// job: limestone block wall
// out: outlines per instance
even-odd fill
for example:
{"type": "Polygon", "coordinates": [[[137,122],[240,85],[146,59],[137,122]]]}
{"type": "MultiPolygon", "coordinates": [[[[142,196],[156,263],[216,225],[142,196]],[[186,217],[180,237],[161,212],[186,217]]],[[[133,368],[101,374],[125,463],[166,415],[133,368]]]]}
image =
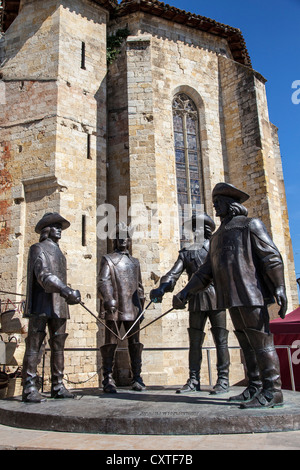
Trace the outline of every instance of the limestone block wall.
{"type": "MultiPolygon", "coordinates": [[[[228,164],[228,181],[245,190],[251,196],[246,205],[249,210],[249,216],[261,218],[282,254],[285,265],[285,275],[289,307],[288,311],[292,311],[298,305],[297,298],[297,289],[293,264],[293,257],[290,245],[289,229],[286,202],[283,183],[281,160],[278,140],[274,127],[269,120],[265,88],[265,79],[257,73],[233,61],[219,57],[220,77],[225,134],[225,141],[228,164]]],[[[274,308],[272,316],[277,316],[278,308],[274,308]]]]}
{"type": "MultiPolygon", "coordinates": [[[[214,184],[226,180],[250,193],[249,214],[263,219],[284,257],[290,309],[298,302],[290,240],[279,145],[276,129],[269,121],[264,80],[258,73],[234,61],[226,40],[218,36],[140,12],[109,20],[107,11],[91,0],[24,0],[19,14],[1,41],[0,98],[0,232],[2,269],[0,287],[13,292],[25,292],[28,247],[38,239],[33,227],[46,211],[57,211],[70,220],[71,226],[63,235],[60,245],[68,260],[68,283],[81,291],[83,300],[92,311],[97,312],[96,285],[99,260],[112,246],[99,236],[99,218],[107,203],[114,206],[117,216],[126,214],[136,228],[131,253],[140,260],[147,305],[150,291],[175,262],[180,248],[172,108],[175,93],[183,92],[190,96],[198,108],[202,164],[204,179],[204,208],[214,218],[211,194],[214,184]],[[106,69],[106,28],[110,34],[129,29],[116,60],[106,69]]],[[[184,384],[188,374],[188,311],[173,311],[141,332],[141,342],[145,345],[143,357],[143,377],[147,385],[184,384]]],[[[98,347],[103,344],[103,330],[81,306],[72,306],[68,329],[66,360],[66,378],[73,387],[97,386],[101,379],[98,347]]],[[[245,377],[240,355],[228,314],[229,343],[231,347],[231,384],[237,383],[245,377]]],[[[126,340],[118,345],[116,374],[119,384],[128,383],[130,375],[126,340]]],[[[203,357],[202,384],[216,380],[216,353],[203,357]],[[208,358],[212,365],[212,378],[207,373],[208,358]]],[[[172,295],[167,293],[162,304],[151,305],[145,316],[144,325],[170,308],[172,295]]],[[[208,321],[204,347],[214,347],[208,321]]],[[[187,279],[184,274],[176,285],[175,293],[183,287],[187,279]]],[[[46,354],[46,380],[48,386],[49,358],[46,354]]]]}
{"type": "MultiPolygon", "coordinates": [[[[289,305],[288,313],[299,306],[293,254],[291,244],[287,206],[283,181],[283,174],[278,136],[273,125],[269,120],[266,92],[264,84],[256,78],[255,82],[258,105],[259,123],[262,136],[263,160],[265,168],[266,180],[266,192],[265,197],[268,201],[269,216],[271,225],[270,232],[282,255],[285,267],[285,278],[289,305]]],[[[273,308],[273,314],[276,319],[278,308],[273,308]]]]}
{"type": "MultiPolygon", "coordinates": [[[[211,190],[216,183],[227,178],[228,163],[223,151],[224,128],[219,80],[219,66],[218,55],[222,53],[230,58],[230,52],[225,42],[219,38],[156,18],[137,13],[111,24],[111,33],[128,26],[130,33],[116,61],[110,68],[109,83],[111,107],[114,111],[113,125],[109,120],[109,126],[122,123],[122,140],[115,143],[110,139],[108,159],[110,171],[109,181],[114,181],[116,191],[123,186],[121,175],[124,171],[131,205],[144,204],[148,209],[147,215],[149,226],[158,220],[158,229],[154,234],[146,233],[133,241],[133,254],[141,260],[143,280],[147,297],[155,284],[151,272],[161,277],[177,259],[179,247],[179,234],[172,111],[172,99],[179,90],[189,94],[199,109],[201,143],[205,188],[205,210],[213,216],[211,196],[211,190]]],[[[177,384],[185,381],[188,373],[188,312],[173,311],[143,331],[140,339],[145,344],[143,374],[146,384],[177,384]]],[[[171,307],[172,294],[167,294],[162,304],[152,305],[145,316],[149,322],[171,307]]],[[[233,349],[233,381],[239,381],[245,376],[240,363],[240,353],[233,349]]],[[[203,372],[203,383],[208,383],[207,360],[204,353],[203,372]]],[[[212,347],[213,342],[208,323],[205,346],[212,347]]],[[[174,291],[179,291],[188,279],[183,275],[174,291]]],[[[231,333],[231,344],[236,348],[235,336],[231,333]]],[[[213,370],[215,369],[215,358],[211,357],[213,370]]]]}
{"type": "MultiPolygon", "coordinates": [[[[1,109],[1,149],[4,163],[3,174],[7,182],[1,191],[3,238],[5,242],[1,248],[5,250],[5,266],[1,280],[2,287],[13,292],[26,292],[26,264],[29,245],[38,241],[38,235],[34,233],[34,226],[46,211],[58,211],[72,223],[70,229],[63,232],[60,247],[66,256],[68,264],[68,283],[82,292],[82,299],[91,310],[96,312],[97,304],[96,284],[98,251],[103,253],[106,249],[96,236],[97,222],[97,207],[106,197],[106,33],[107,13],[103,8],[88,1],[44,1],[29,0],[24,2],[19,15],[6,33],[6,60],[1,70],[5,91],[6,107],[1,109]]],[[[66,378],[76,387],[86,383],[91,386],[99,383],[98,370],[100,366],[97,350],[102,332],[98,328],[96,321],[80,306],[70,307],[71,317],[67,327],[69,335],[66,345],[66,378]]],[[[49,370],[47,354],[45,375],[47,383],[49,370]]]]}
{"type": "MultiPolygon", "coordinates": [[[[114,123],[122,126],[122,140],[117,143],[110,141],[109,152],[110,177],[114,182],[114,194],[111,200],[117,202],[118,186],[123,191],[124,175],[127,195],[131,205],[137,203],[144,204],[148,209],[148,223],[155,212],[159,221],[159,229],[154,238],[146,234],[133,242],[133,252],[141,261],[143,278],[147,295],[154,284],[151,272],[161,276],[170,268],[177,257],[179,246],[175,165],[172,116],[172,101],[175,94],[181,91],[186,93],[195,101],[199,112],[200,134],[204,178],[205,210],[214,217],[211,198],[211,190],[217,182],[226,180],[250,193],[249,215],[262,218],[279,248],[285,261],[287,291],[291,311],[296,305],[295,300],[297,296],[289,241],[281,227],[287,227],[285,233],[289,233],[285,199],[282,190],[282,171],[274,127],[269,122],[264,80],[259,74],[233,60],[226,42],[218,37],[140,13],[111,22],[110,32],[114,32],[126,26],[130,33],[115,64],[111,65],[109,83],[114,123]]],[[[187,337],[188,313],[174,311],[142,332],[142,341],[145,345],[144,362],[145,381],[156,383],[178,383],[184,381],[187,373],[187,337]]],[[[231,348],[231,376],[234,383],[241,380],[244,373],[235,336],[228,314],[229,342],[231,348]]],[[[147,314],[149,321],[170,308],[172,295],[167,294],[162,305],[155,305],[147,314]]],[[[204,346],[213,347],[213,342],[207,324],[207,334],[204,346]]],[[[179,290],[186,281],[184,275],[174,290],[179,290]]],[[[208,380],[204,364],[204,382],[208,380]]],[[[276,307],[271,315],[277,316],[276,307]]]]}
{"type": "Polygon", "coordinates": [[[26,258],[29,245],[37,240],[33,229],[39,215],[45,210],[59,210],[59,188],[55,174],[55,148],[57,88],[56,80],[58,63],[58,16],[56,12],[56,2],[43,2],[43,8],[37,9],[38,2],[27,2],[21,13],[6,33],[3,48],[3,60],[1,66],[1,80],[2,102],[0,113],[0,136],[2,161],[4,165],[1,171],[7,182],[1,189],[1,201],[3,208],[1,212],[2,225],[6,227],[2,233],[4,238],[1,247],[4,262],[1,283],[4,290],[24,293],[26,289],[26,258]],[[48,44],[49,54],[45,53],[48,44]]]}
{"type": "Polygon", "coordinates": [[[279,192],[280,203],[281,203],[279,211],[281,215],[282,224],[282,228],[281,230],[283,234],[285,242],[285,251],[284,255],[285,271],[289,283],[290,295],[289,311],[291,311],[298,306],[299,302],[298,297],[297,288],[295,288],[296,280],[294,259],[292,243],[290,233],[289,221],[285,189],[282,165],[279,141],[278,136],[278,128],[271,123],[271,130],[273,141],[273,147],[276,171],[277,175],[277,181],[279,192]]]}
{"type": "MultiPolygon", "coordinates": [[[[64,244],[68,261],[68,279],[71,285],[79,289],[84,302],[91,311],[97,313],[97,263],[98,255],[106,251],[106,244],[97,239],[97,207],[106,199],[106,29],[107,15],[106,11],[87,1],[64,1],[60,8],[58,90],[56,152],[56,173],[64,183],[65,188],[61,198],[61,209],[68,217],[71,223],[71,229],[65,233],[64,244]]],[[[77,350],[69,353],[68,378],[73,384],[84,382],[91,386],[98,383],[99,377],[96,371],[101,368],[97,351],[102,333],[93,317],[81,307],[73,307],[68,329],[69,331],[68,346],[77,350]],[[93,348],[85,352],[79,348],[93,348]]]]}

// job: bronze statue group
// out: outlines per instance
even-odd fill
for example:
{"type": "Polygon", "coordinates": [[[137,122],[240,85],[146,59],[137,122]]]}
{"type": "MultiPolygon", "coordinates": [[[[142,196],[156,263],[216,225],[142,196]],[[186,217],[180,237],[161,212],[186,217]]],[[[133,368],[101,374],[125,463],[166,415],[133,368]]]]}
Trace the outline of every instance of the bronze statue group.
{"type": "MultiPolygon", "coordinates": [[[[160,286],[150,292],[151,302],[161,302],[165,293],[173,291],[177,281],[184,271],[188,276],[188,283],[178,294],[173,296],[173,309],[185,309],[188,303],[189,321],[189,376],[185,385],[178,389],[177,393],[200,391],[200,374],[206,321],[209,319],[217,354],[217,381],[210,393],[217,394],[229,392],[229,370],[228,331],[226,327],[226,309],[230,314],[236,336],[243,353],[247,372],[248,384],[242,394],[228,398],[243,408],[261,408],[283,406],[279,362],[272,336],[269,330],[268,306],[276,301],[280,307],[279,316],[284,319],[287,309],[283,260],[260,218],[248,218],[248,211],[243,204],[250,196],[229,183],[219,183],[213,189],[212,196],[215,212],[221,223],[216,232],[214,221],[206,214],[202,214],[202,224],[197,223],[197,216],[193,217],[190,222],[194,237],[194,243],[179,252],[178,258],[171,269],[160,280],[160,286]],[[204,226],[204,242],[199,243],[198,228],[204,226]]],[[[74,398],[63,384],[64,366],[64,346],[67,335],[66,324],[69,314],[69,305],[81,303],[81,293],[67,286],[66,271],[66,260],[59,247],[61,232],[69,227],[70,223],[57,213],[46,213],[34,229],[40,236],[40,240],[30,248],[28,260],[28,277],[25,316],[30,318],[23,365],[23,401],[36,403],[45,400],[38,390],[37,371],[40,349],[48,328],[51,353],[51,398],[74,398]]],[[[101,348],[104,393],[117,393],[117,388],[113,376],[114,361],[121,324],[128,333],[128,348],[131,365],[133,390],[142,391],[146,388],[141,376],[143,345],[140,341],[140,321],[138,317],[143,311],[145,299],[139,261],[130,255],[130,235],[124,227],[117,226],[114,235],[114,251],[102,257],[98,280],[98,294],[101,300],[101,311],[105,319],[105,342],[101,348]]]]}

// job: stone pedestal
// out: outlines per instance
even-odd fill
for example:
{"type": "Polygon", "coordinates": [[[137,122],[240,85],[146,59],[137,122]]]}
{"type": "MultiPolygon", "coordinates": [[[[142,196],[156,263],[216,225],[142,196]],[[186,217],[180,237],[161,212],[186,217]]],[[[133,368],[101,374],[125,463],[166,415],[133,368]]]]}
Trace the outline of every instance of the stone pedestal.
{"type": "Polygon", "coordinates": [[[279,408],[260,410],[240,410],[239,405],[228,401],[228,397],[240,393],[243,389],[239,387],[232,387],[229,393],[222,395],[210,395],[208,390],[186,394],[175,394],[176,388],[152,387],[143,392],[135,392],[127,388],[120,389],[116,395],[108,395],[97,389],[83,390],[76,390],[76,399],[64,400],[49,399],[45,402],[38,404],[30,404],[22,403],[20,397],[0,401],[0,424],[22,428],[50,431],[130,435],[187,435],[234,434],[287,431],[300,430],[300,394],[296,392],[284,391],[285,405],[279,408]]]}

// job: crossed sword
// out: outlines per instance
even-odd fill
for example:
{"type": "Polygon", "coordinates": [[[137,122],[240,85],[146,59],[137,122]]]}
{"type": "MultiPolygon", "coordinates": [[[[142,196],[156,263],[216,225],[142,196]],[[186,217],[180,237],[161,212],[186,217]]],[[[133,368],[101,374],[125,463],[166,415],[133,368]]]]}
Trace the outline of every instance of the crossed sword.
{"type": "MultiPolygon", "coordinates": [[[[120,332],[116,320],[114,320],[115,325],[117,333],[107,326],[105,322],[103,321],[96,315],[95,315],[82,301],[78,303],[95,318],[97,322],[101,324],[111,332],[115,336],[122,341],[127,337],[127,339],[138,332],[135,332],[128,336],[129,333],[134,327],[146,311],[155,300],[151,300],[148,304],[138,316],[134,322],[131,326],[127,331],[123,337],[120,336],[120,332]]],[[[138,329],[138,331],[141,331],[150,325],[174,310],[174,306],[172,308],[162,314],[155,319],[149,322],[149,323],[138,329]]],[[[20,294],[11,292],[3,291],[0,290],[0,293],[3,293],[12,295],[25,296],[24,294],[20,294]]]]}
{"type": "MultiPolygon", "coordinates": [[[[134,332],[130,336],[129,333],[134,327],[146,311],[154,301],[152,300],[151,300],[141,313],[138,316],[134,322],[122,338],[120,335],[119,329],[117,325],[117,321],[115,319],[114,322],[116,327],[117,333],[116,333],[105,324],[107,323],[104,322],[90,310],[87,308],[83,302],[78,303],[89,312],[97,321],[103,325],[120,340],[123,341],[126,337],[128,338],[132,336],[138,332],[134,332]]],[[[142,327],[137,330],[141,331],[164,316],[171,312],[171,311],[175,309],[172,306],[172,308],[162,314],[142,327]]]]}

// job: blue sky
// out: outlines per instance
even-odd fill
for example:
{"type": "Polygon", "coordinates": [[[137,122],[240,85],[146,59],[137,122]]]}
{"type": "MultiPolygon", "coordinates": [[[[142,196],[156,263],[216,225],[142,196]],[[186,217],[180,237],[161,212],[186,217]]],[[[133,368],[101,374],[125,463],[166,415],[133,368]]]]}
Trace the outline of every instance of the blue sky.
{"type": "Polygon", "coordinates": [[[279,135],[290,224],[291,235],[294,253],[296,274],[300,278],[300,161],[299,156],[300,144],[300,40],[300,0],[213,0],[209,1],[189,0],[174,0],[167,3],[173,6],[200,15],[208,17],[225,24],[238,28],[242,31],[252,63],[253,68],[262,74],[267,80],[266,86],[269,109],[270,121],[279,128],[279,135]],[[299,104],[293,104],[292,95],[297,103],[299,100],[299,104]],[[293,83],[297,81],[296,88],[292,88],[293,83]]]}

